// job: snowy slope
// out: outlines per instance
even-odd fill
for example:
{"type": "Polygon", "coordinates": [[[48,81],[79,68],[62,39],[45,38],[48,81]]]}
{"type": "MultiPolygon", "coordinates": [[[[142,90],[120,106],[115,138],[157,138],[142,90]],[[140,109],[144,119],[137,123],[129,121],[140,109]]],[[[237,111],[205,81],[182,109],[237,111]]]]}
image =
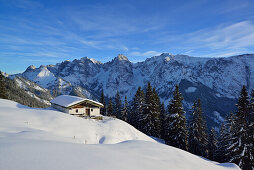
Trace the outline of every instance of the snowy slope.
{"type": "Polygon", "coordinates": [[[121,142],[127,140],[138,140],[155,141],[130,125],[120,120],[116,119],[108,118],[104,118],[107,120],[99,121],[91,119],[85,119],[73,116],[51,109],[34,109],[18,104],[15,102],[0,99],[0,114],[1,118],[0,120],[1,124],[0,129],[0,136],[6,136],[19,135],[22,137],[35,137],[39,139],[50,140],[52,136],[56,136],[60,137],[61,141],[65,141],[77,143],[96,144],[109,144],[121,142]]]}
{"type": "Polygon", "coordinates": [[[36,140],[29,140],[10,138],[0,139],[0,147],[1,151],[0,156],[0,165],[2,169],[15,170],[17,169],[22,170],[41,170],[45,169],[64,170],[68,170],[72,169],[79,170],[89,169],[98,170],[155,170],[155,169],[162,170],[169,170],[167,169],[177,170],[240,170],[235,164],[219,164],[204,160],[196,156],[175,148],[161,144],[142,141],[125,141],[127,142],[111,145],[87,145],[57,142],[51,142],[36,140]]]}
{"type": "Polygon", "coordinates": [[[158,169],[162,170],[164,169],[185,170],[189,169],[202,170],[223,170],[227,169],[234,170],[239,169],[235,164],[220,164],[206,160],[179,149],[158,143],[126,123],[116,119],[110,119],[103,121],[87,120],[49,109],[34,109],[26,107],[11,101],[0,99],[0,169],[14,170],[15,169],[26,170],[55,169],[53,170],[86,169],[107,169],[105,170],[118,169],[126,170],[133,169],[141,170],[158,169]]]}

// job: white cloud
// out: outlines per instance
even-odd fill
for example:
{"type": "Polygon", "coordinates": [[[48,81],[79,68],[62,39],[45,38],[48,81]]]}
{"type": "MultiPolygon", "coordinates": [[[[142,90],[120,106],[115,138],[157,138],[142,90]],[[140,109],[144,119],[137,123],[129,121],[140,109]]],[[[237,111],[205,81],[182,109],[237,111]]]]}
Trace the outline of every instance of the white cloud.
{"type": "Polygon", "coordinates": [[[220,25],[216,27],[212,27],[185,34],[179,35],[173,35],[171,34],[163,37],[156,43],[161,44],[170,44],[172,49],[181,49],[181,51],[188,51],[184,53],[186,54],[196,56],[208,56],[212,57],[219,56],[228,56],[252,52],[254,47],[254,23],[250,21],[243,21],[230,24],[226,24],[220,25]]]}
{"type": "Polygon", "coordinates": [[[87,32],[91,31],[96,33],[87,37],[90,38],[110,38],[114,37],[140,33],[146,33],[152,31],[159,30],[164,27],[167,23],[163,19],[163,17],[155,14],[147,16],[145,15],[135,15],[130,12],[137,8],[132,6],[129,3],[125,4],[125,3],[121,5],[120,4],[100,5],[87,5],[83,8],[86,10],[82,10],[75,8],[68,8],[67,12],[68,20],[72,22],[72,24],[82,31],[87,32]]]}
{"type": "Polygon", "coordinates": [[[147,57],[156,56],[161,54],[161,52],[154,51],[150,51],[142,52],[134,51],[136,52],[131,52],[130,55],[132,56],[136,56],[147,57]]]}
{"type": "Polygon", "coordinates": [[[254,42],[254,24],[249,21],[244,21],[242,22],[234,23],[234,24],[226,26],[221,26],[213,30],[212,29],[208,30],[204,30],[197,32],[193,33],[188,41],[193,41],[197,43],[201,43],[208,47],[215,49],[228,48],[226,49],[242,48],[246,47],[253,46],[254,42]]]}
{"type": "Polygon", "coordinates": [[[251,3],[247,1],[237,0],[228,0],[224,1],[221,1],[222,5],[218,6],[218,8],[217,9],[213,9],[214,13],[224,14],[228,13],[237,12],[241,10],[248,10],[248,8],[251,4],[251,3]],[[225,7],[226,5],[226,9],[225,7]]]}

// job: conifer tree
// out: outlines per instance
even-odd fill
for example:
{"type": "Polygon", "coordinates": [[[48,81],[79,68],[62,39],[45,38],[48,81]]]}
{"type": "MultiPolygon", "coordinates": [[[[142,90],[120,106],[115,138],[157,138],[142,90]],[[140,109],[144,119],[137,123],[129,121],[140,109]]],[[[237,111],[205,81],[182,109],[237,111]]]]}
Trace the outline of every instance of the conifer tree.
{"type": "Polygon", "coordinates": [[[7,99],[7,95],[5,82],[5,78],[2,72],[0,70],[0,98],[5,99],[7,99]]]}
{"type": "Polygon", "coordinates": [[[248,124],[248,120],[250,111],[250,103],[248,94],[247,90],[245,86],[243,86],[243,87],[240,94],[237,105],[237,110],[235,119],[236,125],[232,133],[232,145],[228,148],[230,153],[231,158],[230,161],[231,162],[238,164],[242,169],[252,169],[252,166],[253,156],[251,152],[252,149],[251,146],[253,143],[253,141],[250,141],[250,137],[248,133],[249,132],[248,128],[249,128],[248,124]],[[251,142],[252,144],[249,143],[251,142]]]}
{"type": "Polygon", "coordinates": [[[207,145],[208,153],[208,159],[213,160],[215,160],[215,152],[217,148],[217,141],[215,131],[213,128],[210,130],[208,141],[208,147],[207,145]]]}
{"type": "Polygon", "coordinates": [[[101,93],[100,104],[101,102],[104,106],[104,107],[100,109],[100,114],[102,115],[106,115],[106,105],[103,89],[101,93]]]}
{"type": "Polygon", "coordinates": [[[220,131],[218,139],[217,147],[215,153],[215,160],[219,162],[227,162],[223,160],[225,160],[225,155],[224,155],[226,151],[227,148],[224,146],[226,146],[225,141],[226,131],[224,122],[221,124],[220,131]]]}
{"type": "Polygon", "coordinates": [[[110,96],[109,102],[107,108],[107,116],[113,116],[113,108],[112,99],[110,96]]]}
{"type": "Polygon", "coordinates": [[[217,148],[215,154],[215,160],[219,162],[229,162],[229,161],[231,157],[230,153],[228,150],[232,143],[232,134],[234,130],[235,124],[235,115],[232,111],[226,118],[222,125],[220,130],[220,134],[218,139],[217,148]]]}
{"type": "Polygon", "coordinates": [[[152,102],[153,102],[153,96],[154,98],[152,88],[150,82],[148,82],[148,83],[145,96],[145,105],[143,113],[142,122],[142,132],[146,133],[146,134],[151,136],[153,135],[152,132],[153,134],[152,130],[153,128],[152,121],[152,115],[154,110],[152,102]]]}
{"type": "Polygon", "coordinates": [[[224,153],[224,158],[225,158],[224,162],[229,162],[232,156],[232,153],[229,148],[231,148],[233,141],[234,143],[233,139],[234,139],[233,135],[236,129],[234,128],[237,126],[236,121],[236,113],[235,115],[232,111],[226,118],[225,123],[225,131],[224,146],[225,144],[224,148],[226,148],[225,152],[224,153]]]}
{"type": "Polygon", "coordinates": [[[249,121],[248,125],[249,125],[248,129],[249,129],[248,135],[249,133],[249,138],[250,148],[252,148],[251,151],[251,159],[252,165],[251,165],[254,170],[254,91],[253,89],[251,93],[250,108],[249,121]]]}
{"type": "Polygon", "coordinates": [[[153,100],[152,105],[153,103],[154,112],[152,118],[152,122],[154,129],[153,136],[160,138],[161,138],[161,119],[160,121],[161,115],[161,109],[160,104],[161,104],[159,96],[156,91],[154,87],[153,89],[153,100]]]}
{"type": "MultiPolygon", "coordinates": [[[[4,87],[6,90],[6,94],[5,94],[8,99],[30,107],[43,108],[49,107],[50,106],[44,103],[38,100],[36,100],[28,94],[27,93],[24,89],[19,87],[14,78],[13,80],[8,78],[9,77],[4,77],[4,81],[5,87],[4,87]]],[[[45,101],[46,100],[50,98],[45,97],[45,101]]],[[[50,96],[49,93],[48,95],[50,96]]]]}
{"type": "Polygon", "coordinates": [[[144,122],[143,123],[144,118],[143,111],[144,111],[145,101],[144,94],[143,90],[139,87],[134,97],[132,102],[131,111],[128,115],[128,122],[135,127],[140,130],[142,130],[144,122]]]}
{"type": "Polygon", "coordinates": [[[164,137],[165,131],[165,119],[166,115],[164,103],[162,102],[160,105],[160,117],[161,131],[161,138],[165,140],[165,135],[164,137]]]}
{"type": "Polygon", "coordinates": [[[194,154],[197,155],[205,157],[207,156],[207,142],[208,144],[207,137],[206,124],[204,119],[203,117],[203,113],[200,99],[198,99],[198,101],[193,103],[195,104],[193,106],[193,111],[191,115],[190,114],[189,133],[189,151],[194,154]]]}
{"type": "Polygon", "coordinates": [[[154,93],[151,85],[149,81],[148,83],[145,97],[145,106],[143,114],[143,124],[142,131],[148,135],[152,136],[159,137],[160,133],[160,124],[159,117],[160,119],[159,110],[159,106],[157,106],[157,101],[156,96],[154,93]]]}
{"type": "Polygon", "coordinates": [[[58,88],[54,88],[52,91],[52,97],[58,97],[56,96],[60,95],[57,89],[58,88]]]}
{"type": "Polygon", "coordinates": [[[114,116],[115,116],[120,119],[121,119],[122,104],[121,97],[120,98],[120,93],[117,91],[116,95],[114,99],[116,99],[114,101],[113,108],[113,112],[114,116]]]}
{"type": "Polygon", "coordinates": [[[183,108],[182,103],[183,98],[179,90],[179,88],[177,84],[173,93],[173,99],[169,102],[168,109],[168,114],[166,118],[165,124],[165,139],[166,143],[172,146],[185,150],[187,150],[188,146],[188,139],[187,141],[188,133],[186,123],[186,121],[185,112],[183,108]]]}
{"type": "Polygon", "coordinates": [[[121,112],[121,119],[126,122],[127,122],[128,110],[128,105],[127,96],[125,96],[125,98],[123,108],[121,112]]]}

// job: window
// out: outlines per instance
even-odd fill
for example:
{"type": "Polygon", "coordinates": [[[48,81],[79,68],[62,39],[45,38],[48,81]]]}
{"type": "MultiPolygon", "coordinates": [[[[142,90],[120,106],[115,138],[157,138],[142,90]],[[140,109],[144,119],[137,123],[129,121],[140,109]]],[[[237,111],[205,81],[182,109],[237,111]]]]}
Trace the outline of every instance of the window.
{"type": "Polygon", "coordinates": [[[93,109],[91,109],[91,112],[93,112],[93,109]]]}
{"type": "Polygon", "coordinates": [[[78,109],[76,109],[76,113],[78,113],[78,109]]]}

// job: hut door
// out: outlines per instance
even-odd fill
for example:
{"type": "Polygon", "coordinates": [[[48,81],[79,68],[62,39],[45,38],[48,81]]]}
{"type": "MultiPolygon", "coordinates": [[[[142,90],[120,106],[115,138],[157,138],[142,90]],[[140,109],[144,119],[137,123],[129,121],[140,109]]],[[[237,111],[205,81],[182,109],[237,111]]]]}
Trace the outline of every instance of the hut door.
{"type": "Polygon", "coordinates": [[[86,109],[86,115],[89,116],[90,116],[90,109],[86,109]]]}

